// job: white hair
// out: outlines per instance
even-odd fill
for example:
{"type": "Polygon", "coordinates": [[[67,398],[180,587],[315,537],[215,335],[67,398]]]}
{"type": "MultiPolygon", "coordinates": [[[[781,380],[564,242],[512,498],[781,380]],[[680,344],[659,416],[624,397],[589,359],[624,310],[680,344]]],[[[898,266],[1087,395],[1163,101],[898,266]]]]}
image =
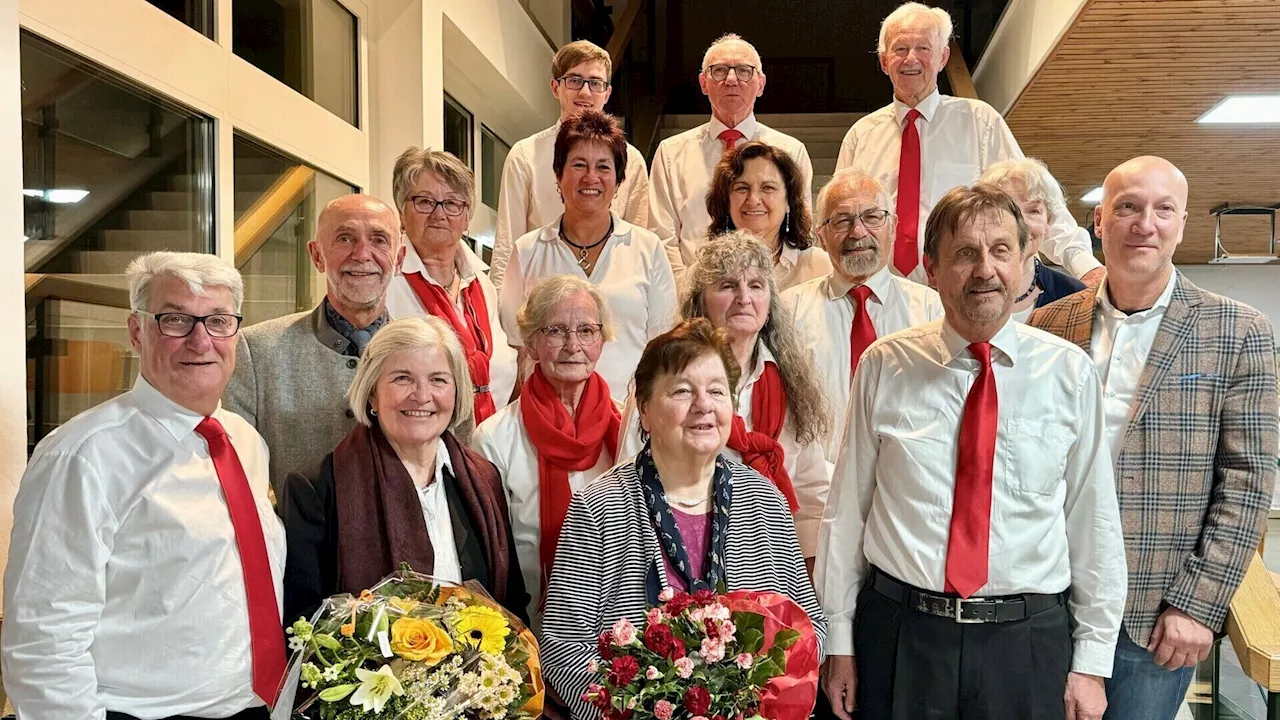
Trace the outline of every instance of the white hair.
{"type": "Polygon", "coordinates": [[[1025,195],[1026,199],[1030,201],[1038,200],[1044,203],[1049,221],[1053,223],[1054,217],[1062,217],[1069,212],[1062,187],[1052,175],[1043,162],[1034,158],[1022,158],[1022,159],[1002,161],[989,166],[979,179],[1007,191],[1011,188],[1025,195]]]}
{"type": "Polygon", "coordinates": [[[745,46],[753,57],[754,63],[758,72],[763,72],[762,63],[759,53],[753,45],[735,33],[726,33],[715,40],[708,48],[704,54],[702,65],[702,72],[705,72],[710,66],[710,59],[713,52],[717,47],[727,44],[734,43],[739,43],[745,46]]]}
{"type": "Polygon", "coordinates": [[[892,213],[894,208],[889,205],[888,195],[881,183],[862,169],[847,167],[836,172],[832,177],[820,190],[815,203],[817,214],[815,218],[815,226],[829,218],[833,199],[861,190],[873,192],[877,203],[884,209],[892,213]]]}
{"type": "Polygon", "coordinates": [[[130,306],[132,311],[149,311],[151,296],[151,285],[156,278],[167,275],[175,277],[184,282],[194,295],[206,297],[208,287],[226,287],[231,291],[233,302],[233,311],[238,314],[241,310],[244,297],[244,285],[242,277],[238,270],[225,260],[212,254],[185,252],[157,251],[139,256],[130,263],[125,272],[129,287],[130,306]]]}
{"type": "Polygon", "coordinates": [[[886,52],[892,38],[891,32],[918,16],[924,16],[932,27],[934,36],[938,44],[937,51],[941,52],[948,44],[953,31],[952,19],[946,11],[940,8],[933,8],[917,2],[907,2],[897,8],[884,19],[881,25],[878,41],[877,53],[882,54],[886,52]]]}

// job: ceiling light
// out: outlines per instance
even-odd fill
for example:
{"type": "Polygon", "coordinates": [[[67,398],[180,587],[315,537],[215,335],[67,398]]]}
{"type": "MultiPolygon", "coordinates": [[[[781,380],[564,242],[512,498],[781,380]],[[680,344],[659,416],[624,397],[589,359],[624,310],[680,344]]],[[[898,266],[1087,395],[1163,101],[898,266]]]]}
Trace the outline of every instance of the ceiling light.
{"type": "Polygon", "coordinates": [[[1096,205],[1100,204],[1103,198],[1103,186],[1097,186],[1086,192],[1080,199],[1081,202],[1088,205],[1096,205]]]}
{"type": "Polygon", "coordinates": [[[61,204],[72,204],[80,202],[89,194],[88,190],[67,188],[55,188],[46,190],[30,189],[24,189],[23,194],[29,197],[40,199],[50,203],[61,204]]]}
{"type": "Polygon", "coordinates": [[[1280,124],[1280,95],[1229,95],[1200,117],[1196,122],[1204,124],[1280,124]]]}

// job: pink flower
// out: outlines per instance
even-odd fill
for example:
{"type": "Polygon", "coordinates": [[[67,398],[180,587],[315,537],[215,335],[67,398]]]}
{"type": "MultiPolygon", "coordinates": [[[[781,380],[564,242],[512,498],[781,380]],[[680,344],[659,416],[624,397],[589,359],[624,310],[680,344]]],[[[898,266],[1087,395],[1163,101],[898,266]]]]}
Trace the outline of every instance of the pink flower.
{"type": "Polygon", "coordinates": [[[645,674],[646,680],[656,680],[662,677],[662,673],[656,667],[651,665],[647,669],[645,674]]]}
{"type": "Polygon", "coordinates": [[[754,663],[754,658],[751,654],[745,653],[740,653],[735,659],[735,663],[742,669],[746,670],[751,668],[754,663]]]}
{"type": "Polygon", "coordinates": [[[706,614],[706,610],[701,607],[697,607],[689,612],[688,616],[690,621],[696,624],[701,625],[706,614]]]}
{"type": "Polygon", "coordinates": [[[626,709],[630,710],[634,710],[637,705],[637,698],[634,696],[628,700],[626,705],[626,709]]]}
{"type": "Polygon", "coordinates": [[[725,620],[720,623],[719,631],[721,640],[725,642],[733,642],[736,631],[736,626],[731,621],[725,620]]]}
{"type": "Polygon", "coordinates": [[[662,590],[658,596],[658,600],[663,603],[670,601],[674,597],[675,591],[669,587],[662,590]]]}
{"type": "Polygon", "coordinates": [[[725,653],[725,644],[721,641],[708,638],[702,640],[700,650],[700,654],[705,662],[709,664],[715,663],[724,659],[725,653]]]}
{"type": "Polygon", "coordinates": [[[599,667],[597,660],[593,658],[589,661],[588,666],[588,670],[593,674],[598,673],[599,667]]]}
{"type": "Polygon", "coordinates": [[[656,607],[649,609],[646,613],[646,622],[650,625],[661,623],[663,619],[663,613],[661,608],[656,607]]]}
{"type": "Polygon", "coordinates": [[[683,679],[688,679],[692,674],[694,667],[694,661],[686,656],[675,661],[675,666],[677,671],[677,675],[683,679]]]}
{"type": "Polygon", "coordinates": [[[621,618],[612,626],[612,634],[614,643],[619,646],[626,646],[631,644],[635,641],[637,632],[635,627],[627,618],[621,618]]]}
{"type": "Polygon", "coordinates": [[[659,720],[671,720],[675,708],[672,703],[664,699],[656,702],[654,706],[654,715],[659,720]]]}

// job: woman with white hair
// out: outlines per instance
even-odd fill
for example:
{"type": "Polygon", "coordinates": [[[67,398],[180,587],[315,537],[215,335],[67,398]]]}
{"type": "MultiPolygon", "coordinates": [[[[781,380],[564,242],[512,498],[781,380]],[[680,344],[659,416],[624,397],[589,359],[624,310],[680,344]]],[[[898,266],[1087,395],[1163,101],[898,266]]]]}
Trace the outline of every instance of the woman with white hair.
{"type": "Polygon", "coordinates": [[[981,180],[996,186],[1012,197],[1020,208],[1030,234],[1023,256],[1021,283],[1016,289],[1013,318],[1024,323],[1033,310],[1084,289],[1084,283],[1060,271],[1045,266],[1039,259],[1039,250],[1055,219],[1069,213],[1062,188],[1041,161],[1032,158],[1003,161],[992,165],[983,173],[981,180]]]}
{"type": "Polygon", "coordinates": [[[473,392],[463,348],[452,328],[438,317],[396,319],[382,328],[365,349],[348,393],[349,406],[359,423],[323,462],[319,476],[311,479],[295,473],[287,475],[278,509],[285,526],[288,551],[284,579],[284,622],[311,616],[325,598],[338,593],[358,594],[407,563],[413,569],[453,583],[476,579],[498,602],[523,618],[528,599],[516,554],[501,478],[495,466],[465,445],[473,426],[473,392]]]}
{"type": "Polygon", "coordinates": [[[612,320],[607,303],[599,288],[579,276],[556,275],[534,286],[518,315],[520,334],[536,365],[517,399],[479,426],[472,445],[496,466],[503,478],[512,517],[517,552],[532,599],[528,613],[535,618],[553,562],[564,517],[572,495],[616,464],[620,415],[606,382],[595,369],[605,345],[613,339],[612,320]]]}

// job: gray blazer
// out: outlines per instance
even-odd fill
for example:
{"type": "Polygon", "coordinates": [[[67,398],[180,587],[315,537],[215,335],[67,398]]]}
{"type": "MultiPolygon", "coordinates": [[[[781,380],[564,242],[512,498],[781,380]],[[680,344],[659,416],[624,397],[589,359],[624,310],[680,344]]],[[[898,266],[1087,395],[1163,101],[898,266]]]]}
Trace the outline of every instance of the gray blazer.
{"type": "Polygon", "coordinates": [[[345,396],[357,368],[357,357],[343,355],[350,342],[328,324],[321,304],[312,310],[265,321],[240,331],[235,371],[223,395],[223,406],[241,416],[257,429],[267,443],[270,456],[269,474],[272,488],[278,498],[288,473],[296,472],[313,479],[317,477],[323,460],[356,424],[345,396]]]}

